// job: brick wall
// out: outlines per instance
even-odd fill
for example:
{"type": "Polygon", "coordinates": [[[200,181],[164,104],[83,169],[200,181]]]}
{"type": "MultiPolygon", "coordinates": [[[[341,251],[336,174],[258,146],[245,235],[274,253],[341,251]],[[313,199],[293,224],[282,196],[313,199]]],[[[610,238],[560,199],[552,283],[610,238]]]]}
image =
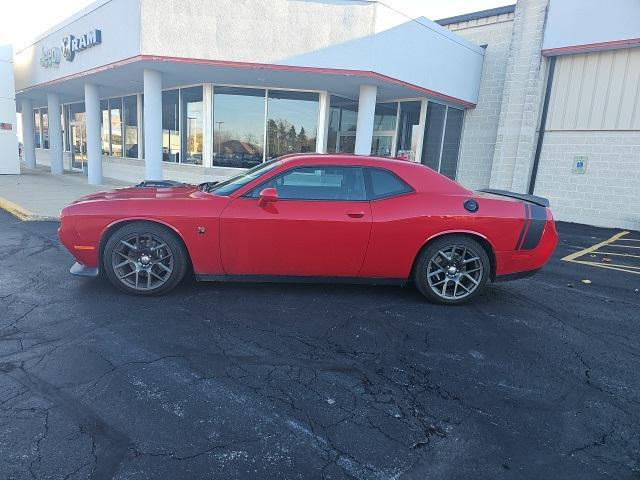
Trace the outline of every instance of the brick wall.
{"type": "Polygon", "coordinates": [[[477,107],[466,111],[460,149],[457,181],[472,189],[489,187],[501,106],[504,83],[512,33],[514,15],[510,13],[448,25],[447,28],[466,39],[479,45],[487,45],[480,86],[477,107]]]}
{"type": "Polygon", "coordinates": [[[510,47],[493,163],[490,186],[520,192],[527,190],[532,161],[537,137],[537,132],[545,82],[547,61],[542,58],[541,51],[548,0],[519,0],[516,5],[512,37],[510,47]]]}
{"type": "Polygon", "coordinates": [[[640,131],[546,131],[536,184],[535,194],[549,198],[554,215],[557,220],[589,224],[598,226],[626,228],[640,230],[640,131]],[[586,173],[582,174],[572,173],[574,156],[588,156],[586,173]]]}

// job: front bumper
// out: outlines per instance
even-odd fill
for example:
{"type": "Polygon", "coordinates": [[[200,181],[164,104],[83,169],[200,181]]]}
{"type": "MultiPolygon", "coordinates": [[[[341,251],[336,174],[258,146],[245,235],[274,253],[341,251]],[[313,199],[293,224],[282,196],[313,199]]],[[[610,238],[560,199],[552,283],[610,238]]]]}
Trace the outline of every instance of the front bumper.
{"type": "Polygon", "coordinates": [[[70,273],[77,276],[88,277],[98,277],[99,272],[97,267],[88,267],[78,262],[75,262],[70,269],[70,273]]]}

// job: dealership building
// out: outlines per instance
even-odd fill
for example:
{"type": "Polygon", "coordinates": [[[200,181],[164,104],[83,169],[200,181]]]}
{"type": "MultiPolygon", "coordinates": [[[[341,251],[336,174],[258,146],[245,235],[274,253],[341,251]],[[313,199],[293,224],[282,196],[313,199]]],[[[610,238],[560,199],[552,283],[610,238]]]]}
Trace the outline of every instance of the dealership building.
{"type": "Polygon", "coordinates": [[[47,165],[55,175],[72,169],[86,174],[88,183],[101,184],[104,177],[133,181],[164,178],[192,182],[224,178],[279,155],[301,152],[336,152],[398,157],[424,164],[472,188],[499,188],[549,197],[557,219],[597,225],[640,229],[640,3],[636,0],[520,0],[515,5],[434,21],[382,1],[348,0],[98,0],[13,55],[16,108],[21,114],[24,166],[47,165]]]}

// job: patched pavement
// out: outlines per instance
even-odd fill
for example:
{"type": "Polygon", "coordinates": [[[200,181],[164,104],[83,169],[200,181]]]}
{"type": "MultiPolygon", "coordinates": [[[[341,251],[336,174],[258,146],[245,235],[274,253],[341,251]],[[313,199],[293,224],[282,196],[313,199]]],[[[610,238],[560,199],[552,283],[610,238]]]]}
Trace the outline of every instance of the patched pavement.
{"type": "Polygon", "coordinates": [[[560,259],[611,238],[620,232],[560,223],[561,245],[549,265],[533,278],[491,286],[477,301],[461,308],[428,305],[413,288],[313,285],[237,284],[200,284],[190,281],[162,298],[138,298],[119,294],[104,281],[71,277],[67,271],[73,260],[57,242],[55,222],[22,222],[0,211],[0,479],[50,478],[183,479],[285,478],[434,479],[479,478],[640,478],[640,275],[560,259]]]}

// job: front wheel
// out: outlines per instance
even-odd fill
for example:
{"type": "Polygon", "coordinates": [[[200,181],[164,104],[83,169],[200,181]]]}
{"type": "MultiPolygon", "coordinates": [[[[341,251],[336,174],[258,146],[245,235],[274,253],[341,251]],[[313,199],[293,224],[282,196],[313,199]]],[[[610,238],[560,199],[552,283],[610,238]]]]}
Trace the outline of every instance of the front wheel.
{"type": "Polygon", "coordinates": [[[477,295],[484,287],[488,280],[490,272],[490,261],[485,249],[476,241],[464,235],[451,235],[434,240],[420,254],[414,272],[414,281],[420,292],[429,300],[435,303],[455,305],[467,302],[477,295]]]}
{"type": "Polygon", "coordinates": [[[149,222],[135,222],[123,226],[113,233],[106,243],[103,253],[103,267],[107,277],[115,287],[125,292],[140,295],[156,295],[165,293],[174,288],[185,275],[187,268],[187,257],[183,245],[174,233],[162,226],[149,222]]]}

